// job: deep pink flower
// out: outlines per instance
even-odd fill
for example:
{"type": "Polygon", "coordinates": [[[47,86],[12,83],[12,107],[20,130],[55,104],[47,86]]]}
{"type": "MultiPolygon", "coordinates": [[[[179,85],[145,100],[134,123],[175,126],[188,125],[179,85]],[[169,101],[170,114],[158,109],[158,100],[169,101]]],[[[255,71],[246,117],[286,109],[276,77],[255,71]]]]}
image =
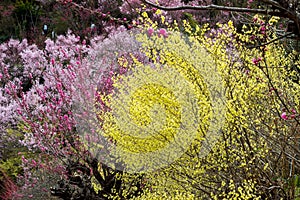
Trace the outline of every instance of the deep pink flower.
{"type": "Polygon", "coordinates": [[[8,94],[11,94],[11,91],[7,88],[5,88],[5,92],[8,94]]]}
{"type": "Polygon", "coordinates": [[[153,34],[154,33],[154,29],[153,28],[149,28],[147,31],[148,36],[151,37],[153,34]]]}
{"type": "Polygon", "coordinates": [[[36,161],[32,159],[32,163],[33,167],[36,167],[37,165],[36,161]]]}
{"type": "Polygon", "coordinates": [[[168,35],[167,31],[165,30],[167,29],[162,28],[160,29],[159,29],[158,33],[159,37],[161,35],[166,38],[168,35]]]}
{"type": "Polygon", "coordinates": [[[294,114],[293,114],[289,117],[292,119],[293,119],[297,116],[294,114]]]}
{"type": "Polygon", "coordinates": [[[22,160],[22,162],[25,163],[29,162],[28,161],[22,154],[22,158],[21,156],[22,160]]]}
{"type": "Polygon", "coordinates": [[[253,64],[258,65],[258,63],[263,59],[259,57],[260,58],[253,58],[252,60],[253,64]]]}
{"type": "Polygon", "coordinates": [[[283,112],[281,115],[281,117],[282,119],[287,120],[288,118],[286,112],[283,112]]]}
{"type": "Polygon", "coordinates": [[[68,119],[68,115],[64,115],[63,117],[65,118],[63,119],[67,121],[68,119]]]}

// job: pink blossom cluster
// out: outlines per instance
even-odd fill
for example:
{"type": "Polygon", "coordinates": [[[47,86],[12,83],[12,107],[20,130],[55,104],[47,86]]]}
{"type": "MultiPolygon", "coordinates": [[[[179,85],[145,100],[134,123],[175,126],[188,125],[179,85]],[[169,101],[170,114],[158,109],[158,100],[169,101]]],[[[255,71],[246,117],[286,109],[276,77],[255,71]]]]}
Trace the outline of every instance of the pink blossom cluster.
{"type": "MultiPolygon", "coordinates": [[[[67,36],[58,36],[56,43],[48,39],[44,50],[40,50],[34,45],[29,45],[25,39],[21,42],[15,40],[11,40],[7,43],[0,45],[1,64],[0,70],[2,75],[1,82],[3,88],[2,97],[12,100],[5,104],[1,104],[0,109],[2,113],[10,109],[11,114],[7,113],[7,116],[1,120],[13,119],[15,124],[21,123],[25,123],[25,128],[20,131],[24,132],[24,138],[20,143],[32,150],[44,152],[59,157],[65,156],[72,152],[70,147],[71,143],[70,139],[65,139],[74,133],[72,133],[75,122],[73,118],[71,109],[73,94],[76,88],[76,72],[81,69],[80,66],[84,54],[88,53],[88,46],[81,44],[80,39],[69,33],[67,36]]],[[[72,145],[80,145],[72,136],[72,145]]],[[[2,129],[7,129],[7,123],[3,123],[2,129]]]]}
{"type": "Polygon", "coordinates": [[[297,115],[297,113],[295,109],[292,109],[290,113],[285,112],[287,111],[282,112],[281,117],[283,120],[287,120],[294,119],[297,115]]]}
{"type": "MultiPolygon", "coordinates": [[[[156,32],[159,37],[162,37],[167,38],[168,37],[168,33],[166,29],[162,28],[157,31],[156,32]]],[[[147,34],[150,38],[155,32],[155,30],[153,28],[150,28],[147,30],[147,34]]]]}
{"type": "MultiPolygon", "coordinates": [[[[108,109],[101,100],[101,96],[113,92],[113,79],[119,74],[127,74],[127,68],[119,63],[118,57],[127,60],[128,64],[132,63],[131,54],[146,63],[145,56],[136,52],[141,45],[122,27],[121,27],[107,38],[97,37],[92,40],[89,45],[70,32],[65,36],[58,36],[55,42],[47,38],[44,49],[40,49],[35,45],[29,45],[26,40],[21,41],[13,40],[0,45],[0,81],[1,85],[0,92],[0,112],[2,116],[0,120],[0,130],[5,131],[10,125],[14,127],[21,123],[25,125],[22,130],[24,138],[18,142],[32,151],[41,153],[44,157],[38,160],[28,160],[23,157],[25,185],[36,184],[30,173],[30,168],[45,168],[49,171],[65,175],[67,167],[66,161],[80,158],[91,159],[91,154],[84,147],[79,133],[82,129],[92,132],[93,126],[84,126],[91,115],[90,108],[99,102],[100,108],[104,110],[108,109]]],[[[92,137],[92,143],[98,139],[92,137]]],[[[3,145],[2,139],[0,144],[3,145]]]]}

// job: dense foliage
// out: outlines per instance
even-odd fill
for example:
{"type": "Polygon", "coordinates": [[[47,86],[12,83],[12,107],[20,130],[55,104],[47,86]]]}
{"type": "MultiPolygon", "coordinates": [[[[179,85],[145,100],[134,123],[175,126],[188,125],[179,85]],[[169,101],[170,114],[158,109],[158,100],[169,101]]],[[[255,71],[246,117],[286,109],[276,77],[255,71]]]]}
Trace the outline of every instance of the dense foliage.
{"type": "MultiPolygon", "coordinates": [[[[171,12],[154,9],[149,6],[140,7],[137,1],[116,2],[102,1],[98,4],[88,0],[85,5],[75,1],[17,1],[18,10],[12,8],[13,20],[27,19],[19,30],[27,32],[32,27],[37,28],[31,20],[41,18],[42,12],[50,8],[45,5],[53,5],[53,12],[61,14],[48,19],[58,22],[51,28],[58,34],[51,38],[51,34],[32,33],[41,36],[41,40],[33,40],[29,34],[22,40],[11,39],[0,45],[0,116],[1,199],[43,199],[47,198],[76,199],[291,199],[299,197],[299,114],[300,110],[299,53],[285,43],[280,41],[278,31],[282,26],[281,18],[261,15],[247,16],[251,23],[240,26],[235,20],[217,19],[222,15],[214,13],[210,16],[221,23],[205,24],[204,15],[208,12],[182,11],[171,12]],[[64,28],[58,31],[63,20],[55,19],[66,12],[70,12],[64,28]],[[87,17],[82,24],[76,23],[83,17],[87,17]],[[90,23],[101,30],[90,29],[90,23]]],[[[177,6],[182,2],[168,2],[164,6],[177,6]]],[[[249,1],[240,6],[257,6],[249,1]]],[[[25,37],[19,34],[8,37],[25,37]]],[[[199,2],[186,1],[191,5],[199,2]]],[[[7,9],[10,1],[5,1],[7,9]]],[[[239,5],[237,1],[231,5],[239,5]]]]}

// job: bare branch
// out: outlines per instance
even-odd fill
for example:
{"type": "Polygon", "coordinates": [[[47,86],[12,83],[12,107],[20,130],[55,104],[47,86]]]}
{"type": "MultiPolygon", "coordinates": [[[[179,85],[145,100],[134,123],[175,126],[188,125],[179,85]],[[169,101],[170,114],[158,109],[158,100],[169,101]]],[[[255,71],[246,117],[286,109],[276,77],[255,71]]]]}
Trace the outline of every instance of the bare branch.
{"type": "Polygon", "coordinates": [[[274,7],[264,9],[256,8],[247,8],[239,7],[227,6],[223,6],[212,4],[204,6],[195,6],[187,5],[171,7],[165,6],[161,6],[148,0],[141,0],[142,2],[155,8],[167,11],[191,10],[214,10],[227,11],[243,13],[254,13],[266,15],[276,16],[280,17],[287,18],[293,21],[297,21],[298,19],[297,15],[290,11],[274,1],[270,0],[267,0],[261,1],[267,5],[273,6],[274,7]]]}
{"type": "Polygon", "coordinates": [[[293,33],[288,33],[286,34],[285,34],[279,37],[269,41],[270,42],[265,43],[255,46],[249,47],[252,48],[258,48],[259,47],[268,45],[277,41],[288,37],[289,36],[293,35],[293,33]]]}
{"type": "Polygon", "coordinates": [[[187,5],[172,7],[161,6],[148,0],[140,0],[144,3],[156,8],[163,10],[169,11],[188,10],[220,10],[224,11],[241,12],[256,13],[265,14],[269,14],[273,15],[277,14],[276,16],[280,14],[280,12],[272,11],[271,11],[267,9],[256,9],[239,7],[223,6],[211,4],[206,6],[195,6],[187,5]]]}
{"type": "Polygon", "coordinates": [[[260,1],[266,4],[266,5],[270,5],[275,7],[276,8],[280,9],[281,10],[287,10],[285,8],[280,5],[277,1],[271,0],[262,0],[260,1]]]}
{"type": "Polygon", "coordinates": [[[300,35],[300,20],[296,12],[293,10],[287,5],[283,5],[278,2],[274,0],[263,0],[259,2],[263,3],[266,7],[267,8],[248,8],[240,7],[228,6],[224,6],[212,4],[204,6],[199,5],[195,6],[189,5],[176,6],[172,7],[166,6],[162,6],[152,2],[149,0],[140,0],[145,4],[158,9],[168,11],[197,10],[210,10],[217,11],[215,10],[243,13],[250,13],[261,14],[271,16],[275,16],[288,19],[294,22],[294,27],[295,25],[296,29],[292,31],[295,35],[300,35]]]}

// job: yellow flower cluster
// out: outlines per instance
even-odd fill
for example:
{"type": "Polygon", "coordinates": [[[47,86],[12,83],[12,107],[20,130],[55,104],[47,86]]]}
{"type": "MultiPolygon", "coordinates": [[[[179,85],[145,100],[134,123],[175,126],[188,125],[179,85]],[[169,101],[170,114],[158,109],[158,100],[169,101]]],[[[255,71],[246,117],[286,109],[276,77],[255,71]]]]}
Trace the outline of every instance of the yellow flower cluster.
{"type": "MultiPolygon", "coordinates": [[[[136,35],[136,39],[142,44],[142,51],[149,59],[149,63],[143,63],[135,59],[132,65],[124,64],[131,71],[125,76],[119,77],[114,86],[117,92],[107,97],[106,102],[113,111],[104,114],[104,122],[103,129],[104,135],[116,141],[115,155],[125,164],[129,171],[147,172],[148,186],[153,190],[145,193],[140,199],[257,199],[270,197],[261,188],[272,183],[269,179],[282,175],[283,171],[278,170],[274,154],[280,158],[282,148],[280,143],[296,133],[290,128],[294,122],[280,119],[282,109],[289,110],[294,109],[299,111],[299,86],[290,79],[293,74],[289,70],[289,66],[300,64],[294,63],[295,53],[289,53],[279,44],[271,43],[261,48],[249,48],[242,44],[249,43],[249,34],[258,34],[257,29],[248,29],[244,27],[245,32],[238,33],[231,22],[218,25],[217,33],[208,35],[209,27],[191,27],[188,22],[184,22],[184,33],[178,32],[179,27],[170,27],[161,35],[156,23],[151,21],[146,14],[143,14],[145,25],[142,33],[136,35]],[[147,31],[151,29],[151,34],[147,31]]],[[[277,19],[272,18],[269,23],[274,25],[277,19]]],[[[284,164],[288,159],[280,159],[284,164]]]]}

